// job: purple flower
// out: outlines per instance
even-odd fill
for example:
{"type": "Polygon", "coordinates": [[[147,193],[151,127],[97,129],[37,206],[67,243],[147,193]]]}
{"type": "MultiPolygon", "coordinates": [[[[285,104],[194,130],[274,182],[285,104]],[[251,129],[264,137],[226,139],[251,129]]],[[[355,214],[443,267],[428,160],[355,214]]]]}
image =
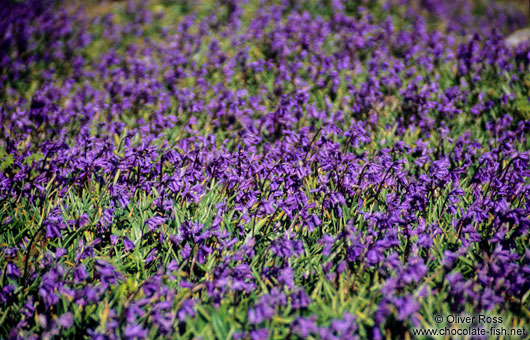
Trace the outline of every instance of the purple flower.
{"type": "Polygon", "coordinates": [[[253,324],[259,324],[266,320],[271,319],[274,314],[274,309],[266,303],[260,302],[252,308],[248,310],[247,316],[250,323],[253,324]]]}
{"type": "Polygon", "coordinates": [[[290,267],[286,267],[280,271],[279,282],[282,284],[284,284],[291,289],[294,288],[294,278],[292,269],[290,267]]]}
{"type": "Polygon", "coordinates": [[[11,284],[6,284],[0,291],[0,300],[4,305],[8,305],[11,302],[12,296],[15,290],[15,287],[11,284]]]}
{"type": "Polygon", "coordinates": [[[47,222],[49,223],[46,223],[46,237],[51,239],[54,238],[61,238],[62,236],[61,232],[62,226],[59,224],[51,222],[47,222]]]}
{"type": "Polygon", "coordinates": [[[17,264],[12,263],[8,263],[7,266],[6,273],[8,278],[13,279],[19,278],[21,274],[20,271],[16,265],[17,264]]]}
{"type": "Polygon", "coordinates": [[[149,231],[153,231],[157,229],[158,229],[159,226],[165,223],[166,219],[160,216],[153,216],[146,221],[146,225],[148,226],[149,230],[149,231]]]}
{"type": "Polygon", "coordinates": [[[73,322],[73,316],[71,313],[67,312],[59,317],[56,321],[57,324],[64,328],[68,328],[72,326],[73,322]]]}
{"type": "Polygon", "coordinates": [[[177,316],[180,322],[184,322],[187,316],[191,317],[195,316],[195,312],[194,307],[196,303],[197,302],[193,299],[188,299],[184,301],[183,301],[181,305],[179,310],[177,312],[177,316]]]}
{"type": "Polygon", "coordinates": [[[299,289],[290,295],[292,302],[291,306],[295,309],[307,308],[308,307],[310,303],[310,299],[307,295],[305,291],[303,289],[299,289]]]}
{"type": "Polygon", "coordinates": [[[269,338],[269,330],[265,328],[260,329],[252,330],[250,333],[250,339],[253,340],[264,340],[269,338]]]}
{"type": "Polygon", "coordinates": [[[316,317],[307,319],[309,318],[298,317],[295,321],[294,323],[294,327],[293,328],[295,332],[303,338],[307,338],[309,335],[313,333],[313,334],[318,332],[318,327],[315,322],[316,317]]]}
{"type": "Polygon", "coordinates": [[[124,236],[125,237],[122,237],[124,248],[126,252],[129,252],[136,248],[135,247],[134,243],[128,238],[124,236]]]}
{"type": "Polygon", "coordinates": [[[394,304],[398,311],[398,318],[401,320],[405,320],[414,316],[419,310],[420,305],[415,299],[414,297],[409,295],[404,297],[394,298],[392,299],[394,304]]]}
{"type": "Polygon", "coordinates": [[[75,282],[78,283],[79,283],[85,280],[88,276],[87,271],[86,273],[85,267],[81,264],[77,266],[76,267],[73,271],[73,277],[75,282]]]}
{"type": "Polygon", "coordinates": [[[139,325],[135,324],[130,324],[126,326],[124,333],[124,337],[127,339],[143,339],[147,337],[148,335],[148,331],[144,329],[139,325]]]}

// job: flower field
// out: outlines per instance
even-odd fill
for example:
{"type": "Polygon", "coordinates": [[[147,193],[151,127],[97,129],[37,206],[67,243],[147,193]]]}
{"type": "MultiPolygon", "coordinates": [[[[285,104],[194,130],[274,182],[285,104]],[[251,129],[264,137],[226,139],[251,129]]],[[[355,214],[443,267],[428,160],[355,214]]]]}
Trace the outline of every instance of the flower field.
{"type": "Polygon", "coordinates": [[[0,339],[415,339],[412,329],[449,327],[434,316],[452,314],[501,316],[505,327],[530,327],[530,42],[508,47],[504,36],[529,24],[520,3],[479,0],[318,0],[194,0],[113,1],[5,0],[0,2],[0,339]]]}

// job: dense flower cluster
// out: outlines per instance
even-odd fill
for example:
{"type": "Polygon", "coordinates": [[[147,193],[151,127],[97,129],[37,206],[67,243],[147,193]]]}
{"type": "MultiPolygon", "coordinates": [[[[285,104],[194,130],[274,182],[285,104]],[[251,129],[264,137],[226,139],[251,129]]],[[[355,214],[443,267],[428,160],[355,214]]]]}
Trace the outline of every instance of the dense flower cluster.
{"type": "Polygon", "coordinates": [[[509,49],[502,35],[526,23],[522,12],[505,4],[486,5],[478,1],[389,0],[385,1],[179,1],[86,2],[82,8],[51,0],[7,1],[0,9],[0,158],[0,338],[24,339],[79,338],[110,339],[172,338],[237,339],[341,339],[406,337],[411,327],[435,327],[434,314],[484,311],[503,315],[510,324],[528,323],[530,287],[530,69],[530,43],[509,49]]]}

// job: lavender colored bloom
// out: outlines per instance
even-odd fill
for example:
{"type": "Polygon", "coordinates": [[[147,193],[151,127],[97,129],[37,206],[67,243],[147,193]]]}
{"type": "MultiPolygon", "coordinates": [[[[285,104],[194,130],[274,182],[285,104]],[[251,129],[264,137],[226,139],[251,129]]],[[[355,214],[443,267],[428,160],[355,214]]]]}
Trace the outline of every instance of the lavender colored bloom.
{"type": "Polygon", "coordinates": [[[266,320],[270,319],[274,314],[274,309],[266,303],[262,302],[261,302],[256,305],[253,308],[249,309],[247,316],[250,323],[253,324],[259,324],[266,320]]]}
{"type": "Polygon", "coordinates": [[[135,247],[134,243],[128,238],[126,237],[122,237],[124,248],[126,252],[128,252],[132,251],[135,247]]]}
{"type": "Polygon", "coordinates": [[[132,324],[129,324],[125,329],[124,333],[124,337],[127,339],[142,339],[147,337],[148,333],[148,331],[144,329],[139,325],[132,324]]]}
{"type": "Polygon", "coordinates": [[[288,287],[292,289],[293,287],[294,289],[294,281],[293,272],[291,268],[289,267],[283,268],[280,272],[279,282],[286,285],[288,287]]]}
{"type": "Polygon", "coordinates": [[[250,339],[253,340],[259,340],[268,339],[269,337],[269,330],[265,328],[260,329],[254,330],[250,332],[250,339]]]}
{"type": "Polygon", "coordinates": [[[311,301],[311,300],[303,289],[300,289],[290,295],[291,300],[292,298],[292,302],[291,304],[294,309],[299,309],[308,307],[311,301]]]}
{"type": "Polygon", "coordinates": [[[0,291],[0,300],[4,305],[8,305],[11,301],[15,288],[12,284],[6,284],[0,291]]]}
{"type": "Polygon", "coordinates": [[[56,321],[56,323],[62,327],[67,328],[71,327],[73,323],[73,316],[71,313],[67,312],[59,317],[56,321]]]}
{"type": "Polygon", "coordinates": [[[196,301],[192,299],[187,299],[182,303],[180,308],[177,313],[177,316],[180,322],[184,322],[187,316],[193,317],[195,314],[194,306],[195,306],[196,301]]]}
{"type": "Polygon", "coordinates": [[[88,276],[88,275],[84,266],[82,265],[78,265],[73,271],[73,277],[75,282],[79,283],[85,280],[88,276]]]}
{"type": "Polygon", "coordinates": [[[16,265],[17,264],[12,263],[8,263],[7,265],[6,274],[8,278],[13,279],[19,278],[21,274],[20,275],[20,271],[16,265]]]}
{"type": "Polygon", "coordinates": [[[158,227],[164,223],[165,223],[165,218],[164,218],[160,216],[156,216],[149,218],[146,222],[147,227],[148,225],[149,231],[151,231],[156,230],[158,227]]]}
{"type": "Polygon", "coordinates": [[[318,331],[318,327],[315,322],[315,320],[310,318],[310,319],[300,317],[295,320],[294,327],[294,331],[298,334],[303,338],[307,338],[311,333],[317,333],[318,331]]]}

